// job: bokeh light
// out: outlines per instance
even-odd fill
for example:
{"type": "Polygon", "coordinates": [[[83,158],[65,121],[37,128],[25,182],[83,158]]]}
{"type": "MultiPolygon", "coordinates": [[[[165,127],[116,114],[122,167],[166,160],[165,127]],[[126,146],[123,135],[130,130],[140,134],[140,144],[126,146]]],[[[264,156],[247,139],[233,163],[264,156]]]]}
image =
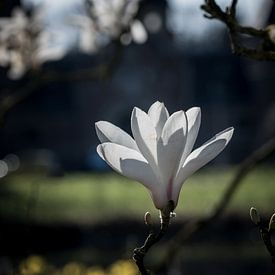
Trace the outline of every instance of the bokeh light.
{"type": "Polygon", "coordinates": [[[7,163],[5,161],[1,160],[0,161],[0,178],[1,178],[5,177],[8,173],[9,169],[7,163]]]}

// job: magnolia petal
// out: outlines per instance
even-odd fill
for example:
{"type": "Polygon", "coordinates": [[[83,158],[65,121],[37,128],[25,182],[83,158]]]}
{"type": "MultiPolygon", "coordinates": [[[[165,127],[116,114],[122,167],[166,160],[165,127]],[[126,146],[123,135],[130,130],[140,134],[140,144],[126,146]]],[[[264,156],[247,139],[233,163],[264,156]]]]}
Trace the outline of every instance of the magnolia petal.
{"type": "Polygon", "coordinates": [[[185,147],[180,163],[179,168],[183,165],[187,157],[190,153],[192,150],[194,145],[199,131],[201,120],[201,111],[199,107],[193,107],[186,111],[186,114],[188,126],[188,130],[185,147]]]}
{"type": "Polygon", "coordinates": [[[101,158],[102,159],[105,161],[106,161],[104,157],[102,145],[100,144],[99,144],[96,149],[96,150],[98,154],[101,158]]]}
{"type": "Polygon", "coordinates": [[[232,137],[234,129],[231,127],[219,133],[205,143],[200,147],[193,151],[187,158],[184,164],[179,171],[177,176],[175,180],[175,187],[173,191],[173,199],[175,203],[177,202],[181,187],[184,181],[191,175],[203,166],[215,158],[226,146],[232,137]]]}
{"type": "Polygon", "coordinates": [[[111,123],[110,123],[106,121],[99,121],[95,123],[95,127],[97,135],[101,143],[110,142],[118,144],[135,150],[138,150],[136,143],[132,137],[127,133],[120,128],[111,123]]]}
{"type": "Polygon", "coordinates": [[[162,175],[162,183],[166,186],[167,190],[168,200],[172,199],[171,198],[171,193],[174,175],[178,170],[181,157],[185,147],[186,138],[187,134],[187,119],[184,111],[179,111],[172,114],[168,119],[164,126],[163,131],[161,137],[158,142],[157,147],[158,159],[158,163],[159,169],[162,175]]]}
{"type": "Polygon", "coordinates": [[[152,104],[148,111],[148,114],[152,121],[155,127],[157,134],[158,137],[160,137],[162,132],[162,130],[169,116],[169,114],[164,104],[158,101],[157,101],[153,104],[152,104]]]}
{"type": "Polygon", "coordinates": [[[118,145],[111,143],[104,143],[97,146],[97,152],[101,158],[109,164],[114,170],[123,175],[129,178],[137,181],[144,185],[149,191],[154,204],[157,209],[161,209],[166,206],[167,202],[166,189],[159,185],[154,173],[149,165],[143,157],[138,152],[128,148],[118,145]],[[120,153],[116,153],[118,149],[120,153]],[[136,158],[132,158],[134,154],[136,158]],[[131,158],[126,158],[130,155],[131,158]]]}
{"type": "Polygon", "coordinates": [[[166,190],[163,185],[157,185],[153,186],[152,190],[150,190],[150,194],[154,203],[155,207],[160,210],[167,206],[168,201],[167,198],[167,194],[166,190]]]}
{"type": "Polygon", "coordinates": [[[157,176],[159,172],[157,165],[157,136],[155,128],[153,125],[151,120],[147,114],[143,111],[136,107],[133,110],[131,118],[131,126],[133,135],[139,149],[142,154],[148,162],[154,171],[157,176]]]}
{"type": "Polygon", "coordinates": [[[97,151],[102,158],[117,172],[129,178],[137,181],[141,183],[146,187],[152,191],[157,184],[157,180],[151,168],[147,162],[141,154],[135,150],[116,144],[107,142],[99,145],[98,144],[97,151]]]}
{"type": "Polygon", "coordinates": [[[188,132],[187,137],[184,154],[187,156],[189,155],[192,150],[198,135],[199,130],[201,121],[201,111],[199,107],[193,107],[186,111],[186,113],[188,124],[188,132]]]}
{"type": "Polygon", "coordinates": [[[186,136],[187,132],[187,119],[186,115],[184,111],[177,111],[170,116],[164,125],[161,137],[164,143],[168,143],[171,136],[178,130],[182,128],[182,129],[186,136]]]}

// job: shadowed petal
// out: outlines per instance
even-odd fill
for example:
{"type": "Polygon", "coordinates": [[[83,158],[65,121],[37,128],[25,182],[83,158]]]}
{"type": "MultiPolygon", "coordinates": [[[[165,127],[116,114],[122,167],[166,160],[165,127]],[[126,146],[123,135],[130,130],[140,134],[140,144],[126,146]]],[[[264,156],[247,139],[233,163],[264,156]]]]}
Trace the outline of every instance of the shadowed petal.
{"type": "Polygon", "coordinates": [[[132,159],[124,159],[126,160],[121,160],[121,166],[122,174],[130,178],[142,183],[150,192],[150,194],[155,205],[157,209],[161,209],[167,205],[167,194],[165,186],[161,185],[159,181],[156,177],[150,165],[146,162],[146,163],[132,159]]]}
{"type": "Polygon", "coordinates": [[[129,178],[140,182],[146,187],[151,190],[153,190],[154,186],[157,185],[157,180],[151,168],[147,162],[142,155],[138,152],[132,149],[116,144],[107,142],[102,144],[98,145],[97,150],[99,154],[114,170],[123,175],[129,178]]]}
{"type": "Polygon", "coordinates": [[[179,171],[175,181],[175,188],[173,194],[174,201],[177,202],[180,190],[183,183],[187,178],[203,166],[215,158],[226,146],[230,140],[233,134],[234,129],[231,127],[219,133],[205,143],[200,147],[193,151],[187,158],[183,166],[179,171]]]}
{"type": "Polygon", "coordinates": [[[171,115],[164,126],[163,131],[161,137],[158,142],[157,148],[159,169],[162,174],[163,183],[168,187],[168,196],[172,187],[174,174],[178,171],[179,163],[183,153],[185,146],[187,130],[187,119],[184,111],[178,111],[171,115]]]}
{"type": "Polygon", "coordinates": [[[155,172],[155,176],[159,174],[159,170],[157,166],[157,136],[155,128],[153,125],[151,120],[147,114],[143,111],[136,107],[133,110],[131,118],[131,126],[133,135],[137,145],[140,151],[155,172]]]}
{"type": "Polygon", "coordinates": [[[138,150],[136,143],[132,137],[127,133],[120,128],[106,121],[99,121],[95,123],[95,127],[97,135],[101,143],[110,142],[118,144],[135,150],[138,150]]]}
{"type": "Polygon", "coordinates": [[[162,132],[162,130],[169,116],[169,114],[164,104],[158,101],[151,105],[151,106],[148,111],[148,114],[152,121],[157,133],[157,136],[160,137],[162,132]]]}

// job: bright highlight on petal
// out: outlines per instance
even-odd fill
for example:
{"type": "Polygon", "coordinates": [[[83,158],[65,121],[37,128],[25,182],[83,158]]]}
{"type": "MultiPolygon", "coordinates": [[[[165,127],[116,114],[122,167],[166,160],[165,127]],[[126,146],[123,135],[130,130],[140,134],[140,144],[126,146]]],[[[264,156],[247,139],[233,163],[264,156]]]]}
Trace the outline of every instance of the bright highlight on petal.
{"type": "Polygon", "coordinates": [[[152,171],[148,163],[140,153],[132,149],[113,143],[108,142],[98,145],[97,152],[98,150],[99,154],[114,170],[123,175],[130,178],[138,181],[151,190],[155,184],[157,184],[155,176],[152,171]]]}
{"type": "Polygon", "coordinates": [[[184,155],[187,157],[192,150],[195,142],[196,141],[200,126],[201,120],[201,111],[199,107],[194,107],[190,109],[186,111],[186,113],[188,124],[188,134],[185,149],[184,155]]]}
{"type": "Polygon", "coordinates": [[[161,136],[162,130],[169,116],[169,114],[166,108],[163,103],[161,103],[158,101],[157,101],[149,108],[148,113],[149,117],[150,117],[153,124],[156,130],[158,138],[159,137],[161,136]]]}
{"type": "Polygon", "coordinates": [[[125,146],[126,147],[136,150],[138,150],[136,143],[132,137],[127,133],[120,128],[106,121],[100,121],[95,123],[96,132],[99,139],[101,143],[108,142],[110,142],[125,146]]]}
{"type": "Polygon", "coordinates": [[[165,186],[167,182],[171,183],[166,187],[170,189],[173,182],[174,176],[178,169],[179,165],[185,146],[186,137],[187,131],[187,121],[185,113],[182,111],[180,111],[175,113],[170,116],[165,124],[160,138],[157,145],[158,164],[160,173],[162,176],[162,181],[165,186]]]}
{"type": "Polygon", "coordinates": [[[187,178],[198,170],[216,157],[226,146],[230,140],[233,134],[234,130],[232,126],[216,135],[200,147],[193,151],[187,158],[185,162],[179,171],[177,177],[175,181],[175,186],[173,198],[177,201],[181,187],[183,183],[187,178]]]}
{"type": "Polygon", "coordinates": [[[232,137],[234,129],[231,127],[219,133],[209,140],[196,150],[192,151],[197,137],[201,121],[201,112],[199,107],[193,107],[186,112],[182,111],[175,112],[170,116],[164,104],[157,101],[149,109],[148,114],[136,107],[133,110],[131,118],[131,126],[134,139],[128,134],[118,127],[106,121],[100,121],[96,123],[96,132],[102,144],[98,145],[97,151],[101,158],[107,162],[115,171],[127,177],[140,182],[149,190],[156,208],[161,209],[167,206],[171,199],[176,207],[181,188],[186,179],[199,169],[215,158],[226,146],[232,137]]]}
{"type": "Polygon", "coordinates": [[[131,124],[132,132],[135,140],[140,151],[151,166],[156,174],[158,174],[159,170],[157,166],[157,134],[154,126],[149,116],[143,111],[136,107],[132,111],[131,124]]]}

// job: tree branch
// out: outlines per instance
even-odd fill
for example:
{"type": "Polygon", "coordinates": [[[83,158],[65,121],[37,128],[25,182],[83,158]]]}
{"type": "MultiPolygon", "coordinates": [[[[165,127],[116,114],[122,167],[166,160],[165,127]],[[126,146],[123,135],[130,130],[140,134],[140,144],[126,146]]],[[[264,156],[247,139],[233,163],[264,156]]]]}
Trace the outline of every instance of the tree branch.
{"type": "Polygon", "coordinates": [[[274,275],[275,273],[275,244],[273,244],[272,239],[273,235],[275,232],[275,214],[274,212],[269,221],[268,225],[265,221],[262,220],[262,219],[256,208],[252,207],[250,210],[250,216],[253,223],[258,227],[259,231],[260,234],[265,246],[271,257],[272,263],[273,263],[272,270],[272,274],[274,275]]]}
{"type": "Polygon", "coordinates": [[[232,52],[236,55],[246,57],[257,60],[264,60],[275,61],[275,46],[273,42],[269,38],[268,30],[264,29],[259,29],[248,26],[244,26],[240,25],[236,17],[237,0],[232,0],[231,5],[226,8],[225,11],[222,10],[215,0],[205,0],[205,4],[200,7],[207,13],[204,16],[209,19],[215,19],[219,20],[225,24],[228,28],[231,46],[232,52]],[[253,48],[244,45],[243,40],[243,35],[249,36],[258,40],[257,45],[253,48]]]}

